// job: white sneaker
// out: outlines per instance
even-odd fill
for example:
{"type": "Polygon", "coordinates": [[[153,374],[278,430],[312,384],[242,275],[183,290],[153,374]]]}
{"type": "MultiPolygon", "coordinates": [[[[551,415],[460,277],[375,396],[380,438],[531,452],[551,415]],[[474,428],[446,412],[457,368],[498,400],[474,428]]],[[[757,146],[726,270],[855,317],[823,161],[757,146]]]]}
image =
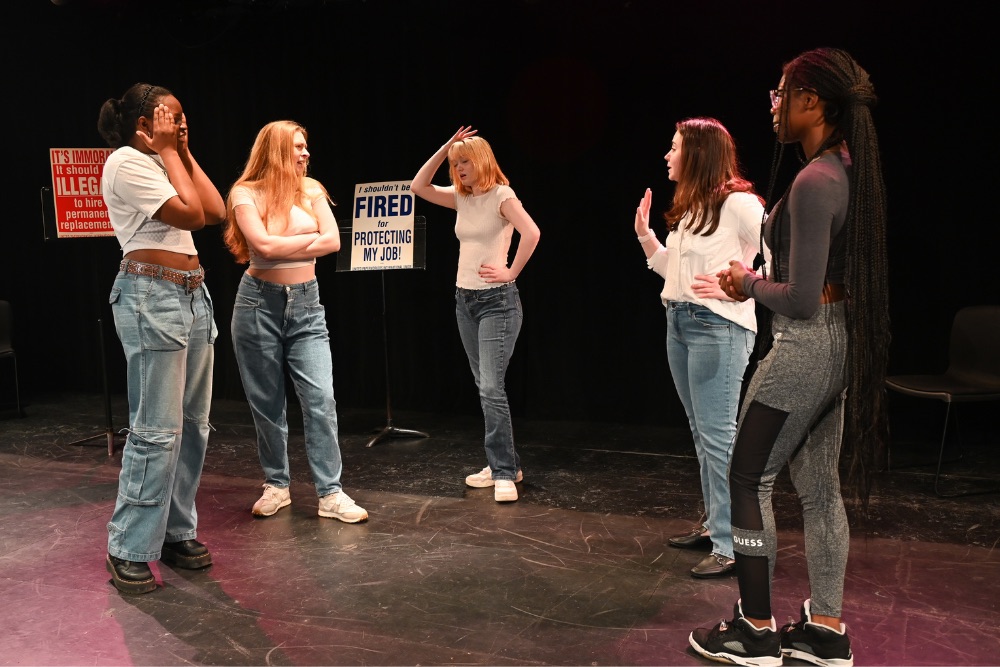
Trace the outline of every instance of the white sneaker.
{"type": "MultiPolygon", "coordinates": [[[[465,482],[468,486],[478,488],[485,488],[494,486],[494,481],[492,478],[492,469],[488,466],[477,473],[470,475],[465,478],[465,482]]],[[[515,477],[514,482],[521,482],[523,478],[522,470],[518,470],[515,477]]]]}
{"type": "Polygon", "coordinates": [[[514,482],[510,480],[496,480],[494,496],[496,502],[510,502],[518,500],[518,493],[514,482]]]}
{"type": "Polygon", "coordinates": [[[257,500],[252,509],[253,515],[260,516],[270,516],[276,513],[280,508],[285,507],[291,504],[289,489],[276,487],[268,484],[263,485],[264,490],[263,495],[257,500]]]}
{"type": "Polygon", "coordinates": [[[355,523],[368,519],[367,511],[356,504],[354,500],[343,491],[339,491],[319,498],[318,514],[322,517],[335,518],[348,523],[355,523]]]}

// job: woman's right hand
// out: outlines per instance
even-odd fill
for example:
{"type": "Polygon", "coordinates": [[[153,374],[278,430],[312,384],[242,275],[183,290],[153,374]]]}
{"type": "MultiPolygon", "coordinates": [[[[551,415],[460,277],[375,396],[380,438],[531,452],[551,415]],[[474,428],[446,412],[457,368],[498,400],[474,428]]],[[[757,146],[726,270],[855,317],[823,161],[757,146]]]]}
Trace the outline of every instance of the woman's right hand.
{"type": "Polygon", "coordinates": [[[418,171],[411,181],[410,186],[411,193],[434,204],[455,209],[455,189],[453,185],[445,186],[436,186],[431,183],[435,174],[446,160],[450,149],[452,145],[475,135],[477,131],[470,126],[461,126],[449,139],[439,148],[435,152],[418,171]]]}
{"type": "Polygon", "coordinates": [[[646,236],[650,233],[649,224],[649,215],[652,197],[651,189],[647,188],[643,197],[636,210],[635,221],[635,231],[638,237],[646,236]]]}
{"type": "Polygon", "coordinates": [[[461,126],[455,134],[444,144],[443,148],[447,149],[451,147],[453,144],[475,135],[479,132],[470,126],[461,126]]]}
{"type": "Polygon", "coordinates": [[[719,278],[719,284],[723,291],[733,300],[741,302],[746,301],[749,297],[742,291],[743,277],[750,272],[748,268],[740,262],[732,259],[729,263],[730,268],[719,272],[715,275],[719,278]]]}

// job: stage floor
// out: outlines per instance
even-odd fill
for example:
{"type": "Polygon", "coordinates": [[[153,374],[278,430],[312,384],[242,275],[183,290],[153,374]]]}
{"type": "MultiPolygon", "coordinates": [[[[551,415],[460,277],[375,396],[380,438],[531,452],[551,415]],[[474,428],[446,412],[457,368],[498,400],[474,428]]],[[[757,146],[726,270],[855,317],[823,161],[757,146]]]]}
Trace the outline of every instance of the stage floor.
{"type": "MultiPolygon", "coordinates": [[[[524,473],[519,503],[498,505],[489,489],[467,489],[463,477],[485,465],[480,417],[394,413],[394,426],[428,432],[427,439],[390,439],[369,448],[364,445],[387,422],[384,411],[340,411],[345,490],[371,514],[366,523],[350,525],[316,516],[317,501],[304,457],[299,414],[291,407],[292,506],[259,520],[249,513],[262,485],[250,412],[242,401],[216,402],[212,414],[213,432],[199,496],[199,539],[212,549],[214,566],[196,573],[153,564],[160,587],[149,595],[125,596],[114,590],[104,566],[107,522],[114,504],[122,443],[108,456],[102,396],[36,397],[23,418],[0,419],[0,606],[4,621],[0,641],[0,664],[36,665],[708,665],[687,646],[690,630],[729,618],[738,593],[735,578],[696,581],[688,572],[706,553],[666,547],[668,536],[688,529],[700,513],[697,463],[686,428],[514,420],[524,473]]],[[[892,471],[882,474],[868,525],[853,525],[844,612],[858,665],[996,665],[1000,659],[1000,551],[1000,492],[1000,463],[995,455],[996,428],[974,414],[963,432],[963,459],[946,465],[945,489],[988,492],[947,500],[932,493],[937,433],[916,414],[893,420],[897,435],[909,429],[915,441],[894,446],[892,471]]],[[[808,589],[798,505],[785,472],[774,493],[781,549],[775,574],[773,610],[779,626],[797,614],[808,589]]],[[[128,416],[123,397],[114,398],[112,410],[120,422],[128,416]]]]}

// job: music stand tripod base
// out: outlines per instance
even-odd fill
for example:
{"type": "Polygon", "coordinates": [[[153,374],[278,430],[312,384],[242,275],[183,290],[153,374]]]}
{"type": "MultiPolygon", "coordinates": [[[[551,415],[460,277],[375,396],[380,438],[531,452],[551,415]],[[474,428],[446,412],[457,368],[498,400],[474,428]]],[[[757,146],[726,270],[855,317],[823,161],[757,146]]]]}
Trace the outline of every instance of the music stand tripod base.
{"type": "Polygon", "coordinates": [[[381,430],[381,431],[368,441],[365,447],[371,447],[386,438],[426,438],[430,435],[420,431],[408,429],[403,429],[395,427],[390,423],[381,430]]]}
{"type": "Polygon", "coordinates": [[[80,445],[97,439],[106,436],[107,440],[107,447],[108,455],[111,456],[114,454],[114,440],[116,433],[110,429],[106,433],[98,434],[68,443],[68,446],[80,445]]]}

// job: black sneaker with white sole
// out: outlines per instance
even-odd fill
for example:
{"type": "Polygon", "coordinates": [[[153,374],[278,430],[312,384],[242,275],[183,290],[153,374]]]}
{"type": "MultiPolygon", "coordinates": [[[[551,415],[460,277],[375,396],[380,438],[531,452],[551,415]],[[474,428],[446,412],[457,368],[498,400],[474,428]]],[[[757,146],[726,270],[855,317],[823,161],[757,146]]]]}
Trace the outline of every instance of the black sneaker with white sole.
{"type": "Polygon", "coordinates": [[[723,621],[711,629],[699,628],[690,634],[689,643],[699,654],[714,661],[751,667],[780,667],[782,663],[781,641],[778,632],[774,629],[758,629],[743,617],[739,600],[734,606],[734,617],[732,621],[723,621]]]}
{"type": "Polygon", "coordinates": [[[781,631],[781,650],[783,655],[824,667],[853,667],[853,656],[845,625],[841,623],[840,632],[826,626],[812,622],[810,600],[805,600],[801,612],[801,620],[797,623],[793,622],[784,626],[781,631]]]}

